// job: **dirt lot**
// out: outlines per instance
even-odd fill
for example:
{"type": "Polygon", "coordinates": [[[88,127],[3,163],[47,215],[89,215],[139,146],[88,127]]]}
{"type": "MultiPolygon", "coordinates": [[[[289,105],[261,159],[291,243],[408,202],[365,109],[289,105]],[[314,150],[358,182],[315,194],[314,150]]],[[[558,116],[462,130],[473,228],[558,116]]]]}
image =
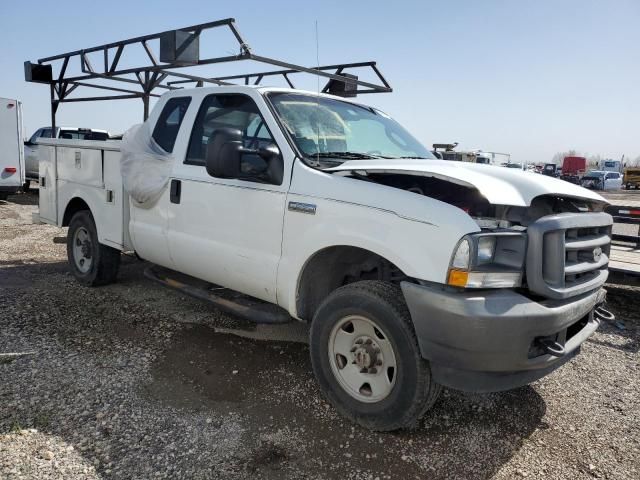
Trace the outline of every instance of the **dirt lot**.
{"type": "Polygon", "coordinates": [[[345,479],[482,478],[640,478],[640,287],[609,285],[610,305],[621,323],[604,325],[584,346],[582,355],[552,375],[532,385],[500,394],[472,395],[446,390],[416,431],[387,434],[374,434],[344,422],[322,398],[312,376],[303,324],[260,329],[226,316],[199,302],[150,283],[142,275],[145,264],[131,258],[124,259],[118,284],[96,289],[80,288],[66,270],[65,246],[51,242],[64,231],[48,226],[30,224],[37,196],[20,194],[0,203],[0,478],[186,478],[345,479]]]}

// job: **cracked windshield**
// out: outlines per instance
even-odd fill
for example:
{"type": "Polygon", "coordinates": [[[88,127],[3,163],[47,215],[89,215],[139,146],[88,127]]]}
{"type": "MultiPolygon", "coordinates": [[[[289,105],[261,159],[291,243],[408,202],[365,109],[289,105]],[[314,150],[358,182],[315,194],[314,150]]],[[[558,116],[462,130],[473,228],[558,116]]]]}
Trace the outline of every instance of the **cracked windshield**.
{"type": "Polygon", "coordinates": [[[323,166],[333,166],[348,160],[373,159],[396,159],[411,158],[434,159],[433,155],[398,123],[382,112],[373,108],[329,98],[302,94],[276,93],[269,96],[286,130],[308,161],[323,166]]]}

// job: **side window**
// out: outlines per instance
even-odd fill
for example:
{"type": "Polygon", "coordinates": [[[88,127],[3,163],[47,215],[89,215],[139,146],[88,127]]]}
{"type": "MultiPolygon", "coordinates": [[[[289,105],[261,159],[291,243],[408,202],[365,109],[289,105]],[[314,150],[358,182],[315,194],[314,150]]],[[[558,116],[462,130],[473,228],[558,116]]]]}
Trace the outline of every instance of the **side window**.
{"type": "MultiPolygon", "coordinates": [[[[222,128],[233,128],[241,131],[245,148],[255,150],[271,145],[275,143],[271,134],[254,101],[246,95],[233,94],[209,95],[203,101],[195,121],[184,164],[204,166],[208,147],[217,131],[222,128]]],[[[269,163],[257,154],[247,153],[242,156],[240,168],[243,180],[252,181],[266,181],[267,175],[274,179],[274,173],[278,173],[280,179],[284,168],[280,158],[271,160],[269,163]],[[275,169],[279,172],[268,171],[275,169]]]]}
{"type": "Polygon", "coordinates": [[[39,138],[41,138],[42,130],[44,129],[38,129],[31,137],[29,140],[30,143],[35,143],[35,141],[39,138]]]}
{"type": "Polygon", "coordinates": [[[176,97],[167,101],[157,120],[152,136],[158,145],[165,151],[169,153],[173,151],[174,145],[184,116],[191,101],[191,97],[176,97]]]}

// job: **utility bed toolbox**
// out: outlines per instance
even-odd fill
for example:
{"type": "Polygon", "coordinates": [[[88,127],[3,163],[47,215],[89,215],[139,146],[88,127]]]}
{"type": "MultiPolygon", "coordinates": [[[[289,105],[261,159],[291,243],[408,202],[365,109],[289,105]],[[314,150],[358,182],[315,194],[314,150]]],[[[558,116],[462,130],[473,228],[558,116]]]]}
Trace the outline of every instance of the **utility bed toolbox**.
{"type": "Polygon", "coordinates": [[[123,189],[120,167],[120,141],[87,141],[56,139],[42,139],[37,142],[41,145],[39,162],[40,182],[40,221],[66,227],[70,218],[65,218],[65,208],[77,197],[88,203],[94,216],[98,215],[102,218],[94,218],[98,231],[100,242],[121,250],[131,249],[131,243],[128,232],[129,208],[129,199],[123,189]]]}

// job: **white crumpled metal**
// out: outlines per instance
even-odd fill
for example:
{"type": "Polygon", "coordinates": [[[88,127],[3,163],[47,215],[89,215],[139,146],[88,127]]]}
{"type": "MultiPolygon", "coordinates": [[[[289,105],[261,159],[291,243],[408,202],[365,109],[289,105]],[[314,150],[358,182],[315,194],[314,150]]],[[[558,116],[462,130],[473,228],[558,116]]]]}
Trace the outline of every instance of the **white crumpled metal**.
{"type": "Polygon", "coordinates": [[[167,185],[173,164],[174,157],[165,151],[153,140],[149,122],[135,125],[125,132],[121,144],[121,172],[125,191],[137,202],[142,204],[156,200],[167,185]]]}

